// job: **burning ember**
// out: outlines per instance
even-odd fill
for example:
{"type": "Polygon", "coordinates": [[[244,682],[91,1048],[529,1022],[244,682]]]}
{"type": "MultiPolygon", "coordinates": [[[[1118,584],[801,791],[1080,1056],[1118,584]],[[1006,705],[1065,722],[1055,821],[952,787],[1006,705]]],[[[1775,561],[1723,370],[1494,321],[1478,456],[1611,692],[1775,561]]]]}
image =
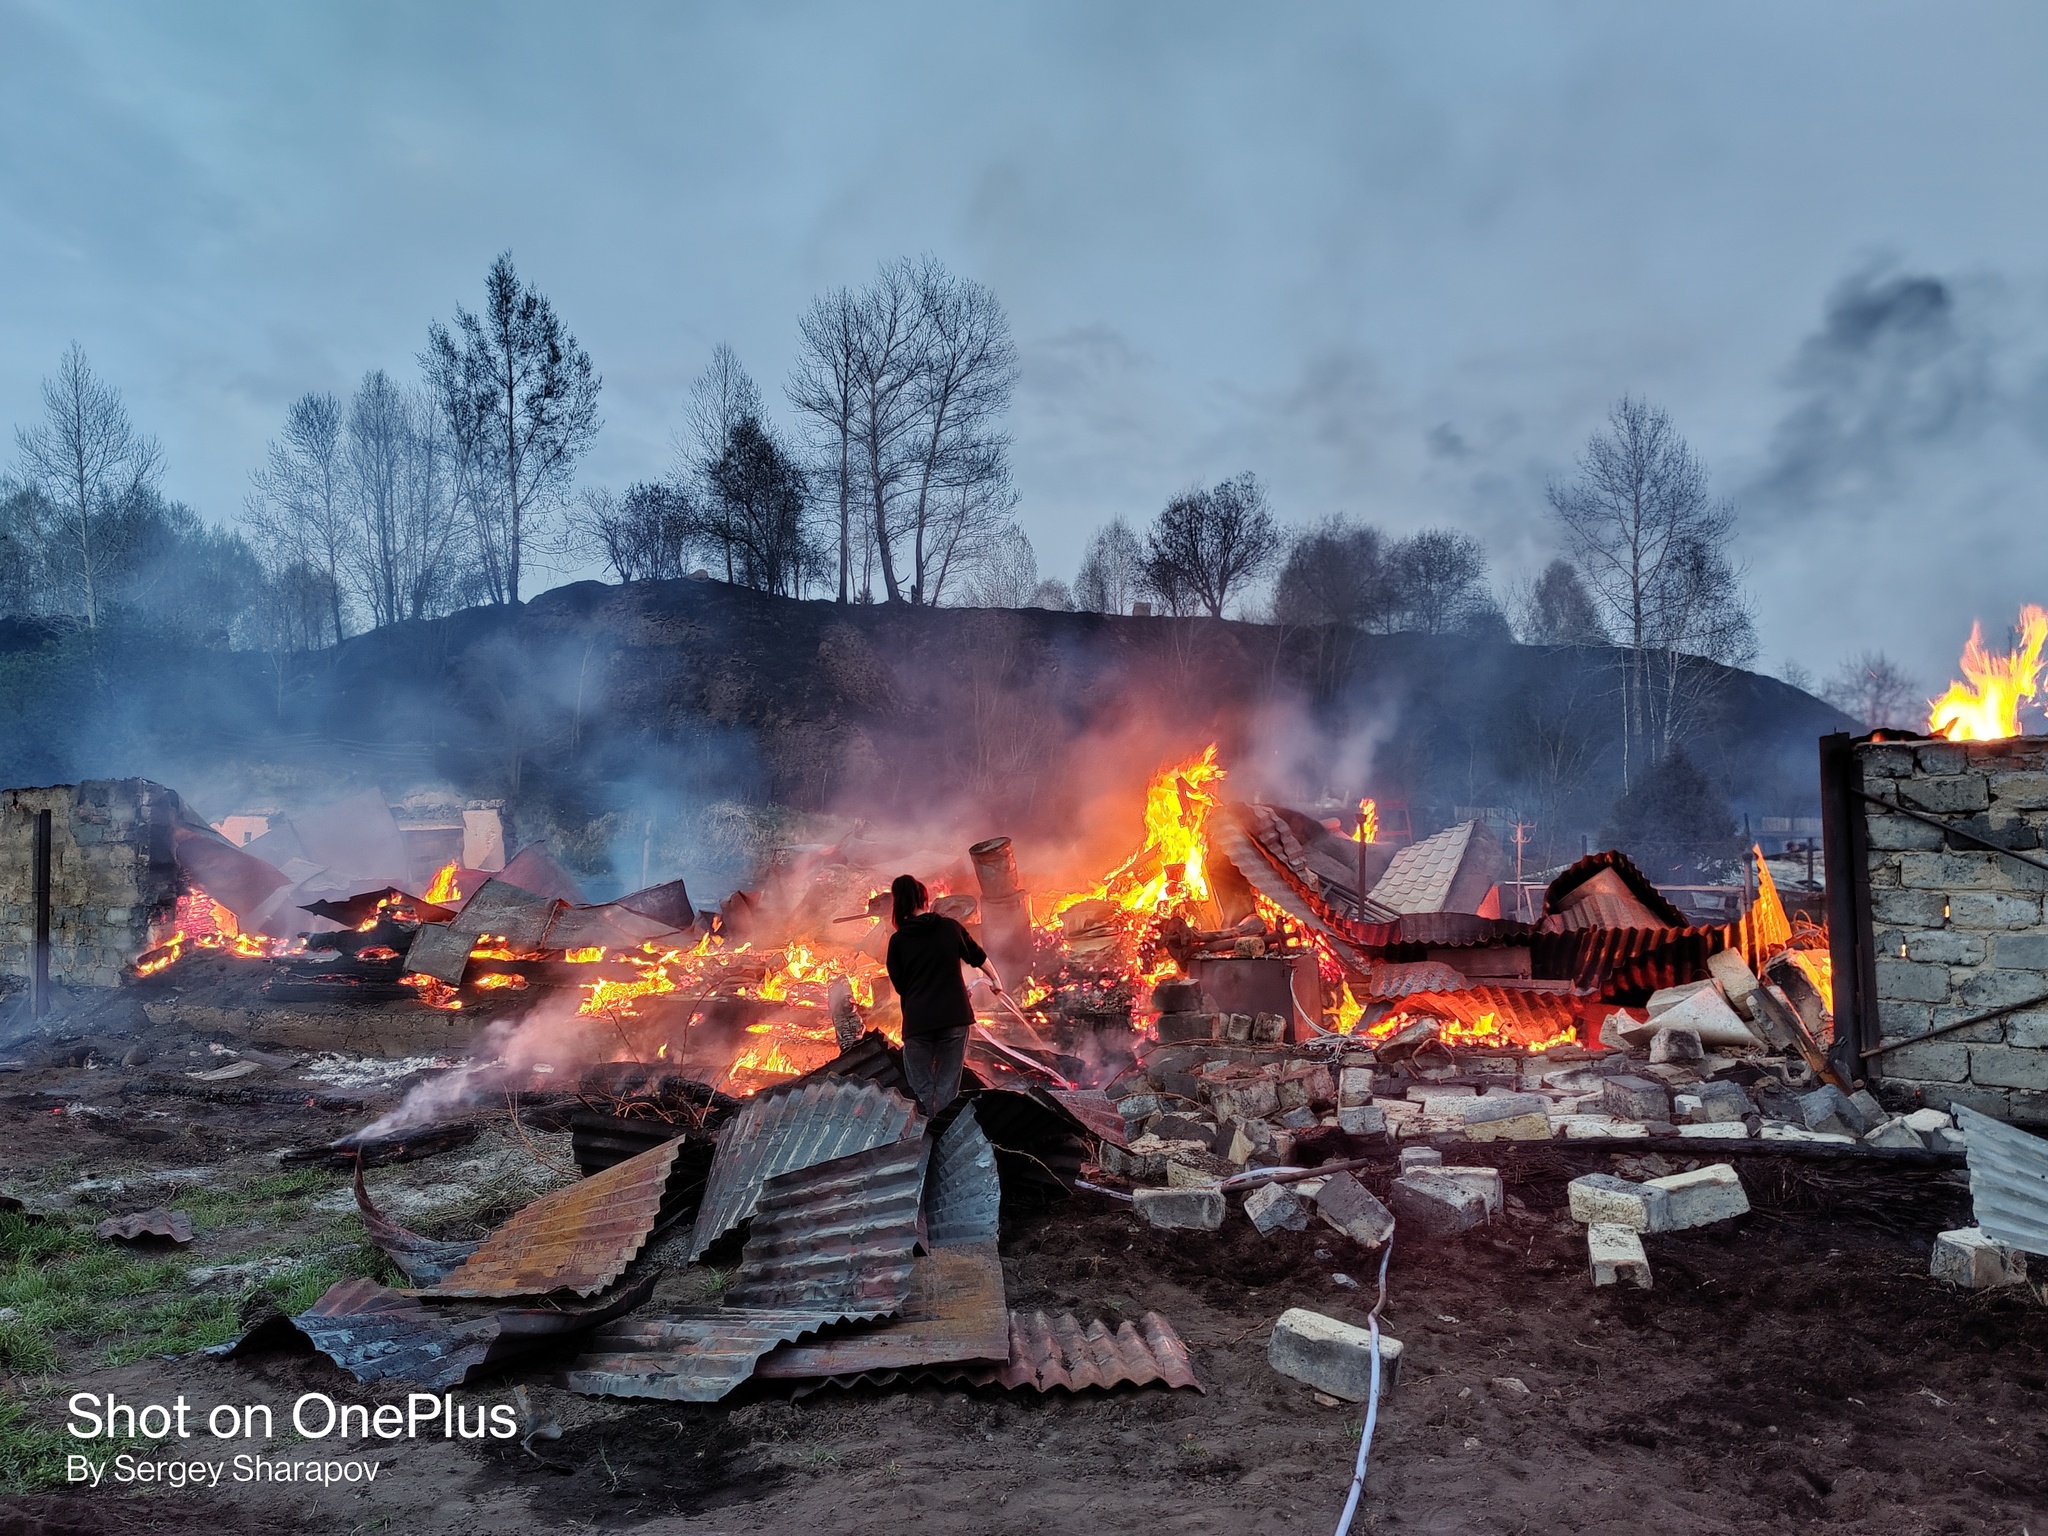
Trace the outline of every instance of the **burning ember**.
{"type": "Polygon", "coordinates": [[[2021,610],[2019,647],[2005,655],[1992,655],[1984,649],[1980,624],[1974,624],[1960,663],[1966,682],[1952,682],[1947,691],[1930,705],[1928,734],[1955,740],[1999,740],[2023,734],[2019,713],[2022,704],[2036,697],[2044,644],[2048,644],[2048,610],[2029,604],[2021,610]]]}
{"type": "Polygon", "coordinates": [[[458,904],[464,898],[458,880],[458,865],[452,861],[439,870],[424,897],[426,901],[439,905],[450,906],[458,904]]]}
{"type": "Polygon", "coordinates": [[[135,973],[139,978],[157,974],[177,962],[188,949],[209,950],[245,959],[271,959],[291,952],[299,946],[296,942],[243,933],[231,911],[212,900],[204,891],[196,888],[177,899],[171,937],[143,954],[136,963],[135,973]]]}

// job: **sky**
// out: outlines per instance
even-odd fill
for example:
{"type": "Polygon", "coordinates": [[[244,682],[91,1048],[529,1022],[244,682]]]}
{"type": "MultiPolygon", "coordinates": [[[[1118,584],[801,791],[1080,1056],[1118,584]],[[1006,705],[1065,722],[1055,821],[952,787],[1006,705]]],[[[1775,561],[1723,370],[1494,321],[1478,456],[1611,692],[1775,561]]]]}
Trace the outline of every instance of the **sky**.
{"type": "Polygon", "coordinates": [[[1022,367],[1011,423],[1020,514],[1046,575],[1071,577],[1091,530],[1116,515],[1142,525],[1176,489],[1251,469],[1291,525],[1345,513],[1390,531],[1457,526],[1486,541],[1504,595],[1559,550],[1544,498],[1619,394],[1637,392],[1667,408],[1735,509],[1767,670],[1793,659],[1823,677],[1852,653],[1882,648],[1936,692],[1974,618],[2001,636],[2024,601],[2048,601],[2048,195],[2048,9],[2035,4],[1738,3],[1118,4],[65,5],[0,1],[0,426],[35,419],[38,383],[74,338],[167,452],[167,493],[230,522],[290,399],[311,388],[346,392],[371,367],[410,375],[429,323],[480,301],[484,269],[501,249],[549,296],[603,374],[603,429],[580,478],[614,487],[665,472],[690,382],[726,341],[779,405],[803,306],[898,255],[928,253],[994,289],[1009,311],[1022,367]]]}

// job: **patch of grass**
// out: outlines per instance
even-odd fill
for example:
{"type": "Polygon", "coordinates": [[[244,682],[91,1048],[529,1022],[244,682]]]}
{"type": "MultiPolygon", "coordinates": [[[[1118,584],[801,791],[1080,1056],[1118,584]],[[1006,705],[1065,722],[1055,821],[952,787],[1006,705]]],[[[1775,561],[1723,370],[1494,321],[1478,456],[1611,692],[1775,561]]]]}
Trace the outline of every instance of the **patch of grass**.
{"type": "Polygon", "coordinates": [[[229,1187],[194,1187],[179,1191],[173,1203],[192,1214],[196,1230],[211,1231],[247,1225],[282,1227],[303,1218],[313,1197],[329,1192],[343,1184],[339,1175],[320,1169],[296,1169],[229,1187]]]}
{"type": "Polygon", "coordinates": [[[32,1492],[59,1485],[63,1479],[63,1456],[74,1442],[69,1442],[61,1429],[41,1422],[20,1400],[0,1399],[0,1488],[18,1492],[32,1492]]]}

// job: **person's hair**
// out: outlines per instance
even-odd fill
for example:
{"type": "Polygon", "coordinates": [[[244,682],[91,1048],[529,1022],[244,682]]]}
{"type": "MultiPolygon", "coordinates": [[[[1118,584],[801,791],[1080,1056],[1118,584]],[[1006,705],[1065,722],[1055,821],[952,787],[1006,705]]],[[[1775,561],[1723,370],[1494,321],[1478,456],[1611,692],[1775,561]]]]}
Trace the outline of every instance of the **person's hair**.
{"type": "Polygon", "coordinates": [[[899,926],[926,907],[928,900],[927,888],[913,876],[906,874],[895,877],[891,887],[894,921],[899,926]]]}

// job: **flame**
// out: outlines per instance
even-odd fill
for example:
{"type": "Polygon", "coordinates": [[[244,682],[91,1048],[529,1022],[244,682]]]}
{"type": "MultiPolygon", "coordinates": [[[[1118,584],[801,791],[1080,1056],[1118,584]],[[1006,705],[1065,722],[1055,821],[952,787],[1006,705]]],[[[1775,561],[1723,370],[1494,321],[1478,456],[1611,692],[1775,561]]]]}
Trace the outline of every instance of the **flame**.
{"type": "Polygon", "coordinates": [[[1941,697],[1931,702],[1928,726],[1929,734],[1955,740],[1999,740],[2022,734],[2019,711],[2023,702],[2036,697],[2044,643],[2048,643],[2048,610],[2029,604],[2020,611],[2020,646],[2009,654],[1993,656],[1983,648],[1981,625],[1974,622],[1960,665],[1967,682],[1953,682],[1941,697]]]}
{"type": "Polygon", "coordinates": [[[1575,1031],[1569,1026],[1553,1036],[1528,1040],[1518,1039],[1493,1011],[1487,1011],[1470,1023],[1429,1014],[1398,1011],[1366,1030],[1367,1037],[1376,1040],[1387,1038],[1424,1019],[1439,1025],[1438,1039],[1446,1045],[1498,1049],[1518,1049],[1534,1054],[1559,1046],[1578,1043],[1575,1031]]]}
{"type": "Polygon", "coordinates": [[[400,978],[401,983],[415,989],[419,994],[418,1000],[429,1006],[442,1011],[459,1011],[463,1006],[456,988],[435,978],[419,973],[407,973],[400,978]]]}
{"type": "Polygon", "coordinates": [[[296,942],[243,933],[233,913],[196,887],[176,900],[171,936],[138,957],[134,970],[138,978],[158,974],[177,962],[190,949],[203,949],[245,959],[268,959],[297,951],[296,942]]]}
{"type": "Polygon", "coordinates": [[[487,973],[476,977],[471,984],[481,990],[526,990],[529,984],[526,977],[511,973],[487,973]]]}
{"type": "Polygon", "coordinates": [[[457,862],[451,861],[439,870],[424,897],[427,902],[445,906],[460,902],[463,893],[459,890],[457,862]]]}
{"type": "Polygon", "coordinates": [[[605,956],[604,946],[590,946],[564,951],[563,960],[569,963],[595,963],[603,960],[605,956]]]}
{"type": "Polygon", "coordinates": [[[1376,800],[1369,797],[1359,801],[1359,814],[1357,826],[1352,840],[1369,845],[1377,840],[1378,812],[1376,800]]]}
{"type": "Polygon", "coordinates": [[[1790,959],[1813,985],[1823,1001],[1823,1005],[1828,1014],[1832,1015],[1834,1010],[1832,979],[1832,956],[1828,950],[1795,950],[1789,952],[1790,959]]]}
{"type": "Polygon", "coordinates": [[[798,1076],[801,1069],[786,1056],[779,1044],[770,1043],[766,1047],[750,1046],[743,1050],[728,1069],[728,1077],[748,1072],[787,1077],[798,1076]]]}
{"type": "Polygon", "coordinates": [[[1348,981],[1341,983],[1341,996],[1332,1009],[1335,1033],[1349,1035],[1354,1031],[1365,1010],[1363,1004],[1355,998],[1348,981]]]}

